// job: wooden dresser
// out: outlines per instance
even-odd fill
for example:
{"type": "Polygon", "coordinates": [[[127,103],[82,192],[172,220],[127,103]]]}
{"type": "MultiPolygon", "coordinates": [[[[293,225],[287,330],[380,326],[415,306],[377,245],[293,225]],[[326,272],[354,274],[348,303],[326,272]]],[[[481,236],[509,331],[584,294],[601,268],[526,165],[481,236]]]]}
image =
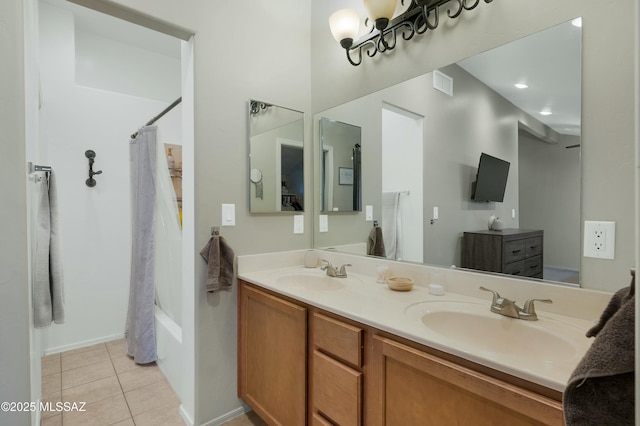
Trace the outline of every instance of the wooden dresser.
{"type": "Polygon", "coordinates": [[[528,277],[543,278],[543,230],[504,229],[500,231],[480,231],[464,232],[462,244],[462,267],[466,268],[528,277]]]}

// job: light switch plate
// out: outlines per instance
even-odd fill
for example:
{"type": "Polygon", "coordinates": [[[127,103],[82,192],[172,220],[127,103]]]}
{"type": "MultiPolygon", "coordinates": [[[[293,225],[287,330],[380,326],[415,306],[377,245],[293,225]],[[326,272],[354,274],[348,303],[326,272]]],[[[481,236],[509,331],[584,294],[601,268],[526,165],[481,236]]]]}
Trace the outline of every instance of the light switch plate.
{"type": "Polygon", "coordinates": [[[584,221],[584,256],[605,259],[614,259],[615,255],[615,222],[609,221],[584,221]]]}
{"type": "Polygon", "coordinates": [[[235,204],[222,204],[222,221],[221,225],[224,226],[235,226],[235,204]]]}
{"type": "Polygon", "coordinates": [[[323,233],[324,232],[328,232],[328,215],[319,215],[319,232],[323,233]]]}
{"type": "Polygon", "coordinates": [[[365,217],[365,221],[373,221],[373,206],[371,205],[366,205],[365,210],[366,212],[365,217]]]}
{"type": "Polygon", "coordinates": [[[293,230],[294,234],[300,234],[304,233],[304,216],[302,215],[294,215],[294,228],[293,230]]]}

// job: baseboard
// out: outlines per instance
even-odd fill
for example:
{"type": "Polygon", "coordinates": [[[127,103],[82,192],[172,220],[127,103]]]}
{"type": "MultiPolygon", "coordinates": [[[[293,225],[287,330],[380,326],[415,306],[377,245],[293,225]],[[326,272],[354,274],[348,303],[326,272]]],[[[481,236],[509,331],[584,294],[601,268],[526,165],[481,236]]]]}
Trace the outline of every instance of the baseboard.
{"type": "Polygon", "coordinates": [[[194,426],[194,421],[189,415],[182,404],[181,404],[179,408],[179,413],[186,426],[194,426]]]}
{"type": "Polygon", "coordinates": [[[217,418],[204,423],[199,426],[219,426],[225,423],[250,411],[252,411],[250,407],[243,403],[242,406],[235,409],[217,418]]]}
{"type": "Polygon", "coordinates": [[[50,348],[44,350],[44,356],[62,352],[94,345],[124,338],[125,336],[124,332],[108,336],[105,336],[98,338],[61,346],[50,348]]]}

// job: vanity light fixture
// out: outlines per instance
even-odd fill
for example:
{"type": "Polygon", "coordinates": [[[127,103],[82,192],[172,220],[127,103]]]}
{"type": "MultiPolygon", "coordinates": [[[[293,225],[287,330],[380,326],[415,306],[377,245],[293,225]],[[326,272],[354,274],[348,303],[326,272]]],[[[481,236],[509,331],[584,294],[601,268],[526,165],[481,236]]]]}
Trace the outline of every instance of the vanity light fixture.
{"type": "MultiPolygon", "coordinates": [[[[342,9],[335,12],[329,18],[330,29],[334,37],[346,51],[347,59],[353,66],[361,65],[364,54],[372,58],[379,52],[394,50],[399,36],[408,41],[416,34],[420,35],[429,30],[434,30],[438,27],[440,20],[440,8],[450,3],[446,13],[449,18],[454,19],[459,17],[464,10],[470,11],[476,8],[481,0],[400,0],[401,4],[410,3],[405,12],[393,19],[398,0],[363,0],[369,16],[364,23],[372,22],[373,26],[370,32],[356,41],[356,37],[359,33],[360,20],[357,13],[354,9],[342,9]]],[[[490,3],[494,0],[482,0],[486,3],[490,3]]]]}
{"type": "Polygon", "coordinates": [[[581,28],[582,26],[582,18],[580,17],[576,17],[578,18],[575,18],[571,21],[572,25],[578,28],[581,28]]]}
{"type": "Polygon", "coordinates": [[[519,89],[525,89],[529,87],[527,84],[523,83],[515,83],[514,86],[519,89]]]}
{"type": "Polygon", "coordinates": [[[552,115],[552,111],[548,110],[544,110],[540,111],[540,114],[544,116],[547,116],[552,115]]]}

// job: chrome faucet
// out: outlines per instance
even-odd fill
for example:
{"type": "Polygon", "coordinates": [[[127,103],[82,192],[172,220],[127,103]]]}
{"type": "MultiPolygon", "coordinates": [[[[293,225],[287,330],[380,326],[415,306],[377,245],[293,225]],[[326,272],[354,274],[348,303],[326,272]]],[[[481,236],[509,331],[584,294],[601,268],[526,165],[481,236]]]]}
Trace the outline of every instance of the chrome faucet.
{"type": "Polygon", "coordinates": [[[498,292],[486,288],[481,286],[479,289],[490,292],[493,294],[490,310],[495,313],[509,317],[531,321],[539,320],[535,311],[534,301],[537,301],[545,303],[552,303],[552,300],[548,299],[530,299],[526,301],[523,308],[519,307],[516,302],[500,296],[498,292]]]}
{"type": "Polygon", "coordinates": [[[328,260],[322,259],[323,262],[327,263],[321,267],[321,270],[325,271],[328,276],[340,278],[347,278],[346,266],[353,266],[350,264],[344,264],[338,268],[338,271],[328,260]]]}

